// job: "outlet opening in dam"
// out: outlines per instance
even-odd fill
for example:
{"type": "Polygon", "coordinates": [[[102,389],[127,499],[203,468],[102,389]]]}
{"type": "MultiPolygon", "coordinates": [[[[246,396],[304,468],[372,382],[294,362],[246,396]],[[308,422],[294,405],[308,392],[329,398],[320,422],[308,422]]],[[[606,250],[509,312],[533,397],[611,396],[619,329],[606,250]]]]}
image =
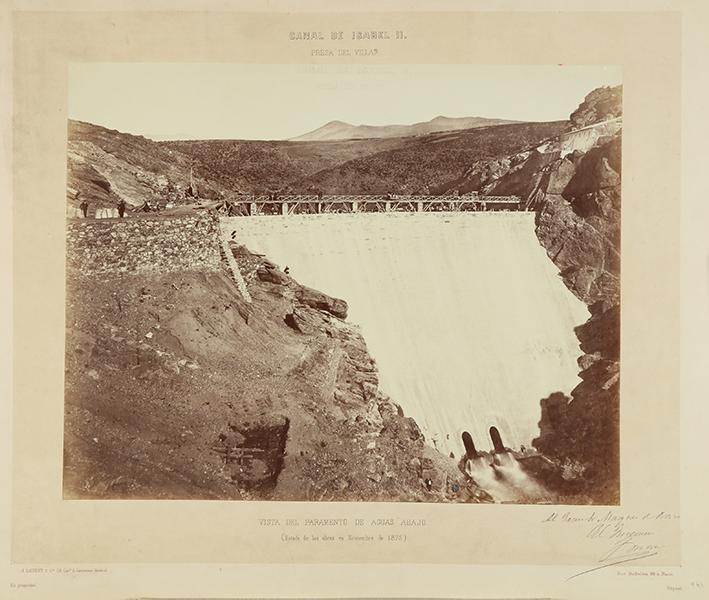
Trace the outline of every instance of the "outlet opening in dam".
{"type": "Polygon", "coordinates": [[[577,360],[581,353],[574,329],[590,317],[586,306],[568,290],[536,236],[533,212],[440,213],[330,214],[223,218],[222,227],[250,250],[264,255],[284,269],[288,265],[291,275],[301,283],[349,302],[349,321],[358,325],[379,369],[380,388],[413,417],[430,443],[445,455],[463,456],[462,432],[469,432],[476,444],[488,444],[490,427],[496,427],[508,447],[530,446],[539,433],[540,400],[557,390],[568,394],[579,382],[577,360]]]}

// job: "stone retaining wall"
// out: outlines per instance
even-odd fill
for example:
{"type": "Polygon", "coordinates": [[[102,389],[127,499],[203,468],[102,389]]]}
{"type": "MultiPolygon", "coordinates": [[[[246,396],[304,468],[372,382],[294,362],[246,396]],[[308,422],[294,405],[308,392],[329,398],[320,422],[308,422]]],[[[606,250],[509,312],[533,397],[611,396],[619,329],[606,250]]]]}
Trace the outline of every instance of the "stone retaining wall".
{"type": "Polygon", "coordinates": [[[191,271],[219,271],[221,267],[219,222],[216,216],[207,212],[184,216],[157,216],[120,219],[116,218],[95,220],[87,219],[69,220],[67,224],[66,243],[66,263],[68,272],[83,275],[107,273],[137,273],[191,271]]]}
{"type": "Polygon", "coordinates": [[[220,237],[220,241],[222,254],[232,278],[244,300],[248,303],[252,302],[251,296],[238,264],[236,260],[225,235],[224,236],[223,229],[220,237]]]}

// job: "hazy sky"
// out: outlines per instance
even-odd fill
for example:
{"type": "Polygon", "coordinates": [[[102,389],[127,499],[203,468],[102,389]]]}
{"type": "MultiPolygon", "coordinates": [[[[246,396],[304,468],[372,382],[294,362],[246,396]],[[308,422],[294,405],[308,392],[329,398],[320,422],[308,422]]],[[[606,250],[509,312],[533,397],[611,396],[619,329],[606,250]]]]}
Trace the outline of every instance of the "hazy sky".
{"type": "Polygon", "coordinates": [[[618,67],[588,66],[376,65],[266,65],[174,63],[74,63],[69,68],[69,117],[156,139],[286,139],[312,130],[332,120],[374,125],[426,121],[438,115],[451,117],[476,116],[535,121],[566,119],[587,93],[596,87],[621,83],[621,73],[618,67]]]}

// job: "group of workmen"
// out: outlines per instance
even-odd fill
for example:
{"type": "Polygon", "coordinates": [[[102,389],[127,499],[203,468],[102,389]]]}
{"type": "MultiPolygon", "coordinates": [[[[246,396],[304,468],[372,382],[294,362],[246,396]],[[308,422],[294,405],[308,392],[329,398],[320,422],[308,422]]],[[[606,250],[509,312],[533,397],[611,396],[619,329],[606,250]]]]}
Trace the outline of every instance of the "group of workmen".
{"type": "MultiPolygon", "coordinates": [[[[84,218],[88,218],[89,203],[87,198],[82,196],[81,192],[76,192],[75,201],[79,201],[79,208],[84,218]]],[[[146,200],[143,205],[138,210],[145,212],[160,212],[160,204],[152,205],[146,200]]],[[[124,218],[126,211],[126,202],[121,198],[115,203],[119,218],[124,218]]]]}

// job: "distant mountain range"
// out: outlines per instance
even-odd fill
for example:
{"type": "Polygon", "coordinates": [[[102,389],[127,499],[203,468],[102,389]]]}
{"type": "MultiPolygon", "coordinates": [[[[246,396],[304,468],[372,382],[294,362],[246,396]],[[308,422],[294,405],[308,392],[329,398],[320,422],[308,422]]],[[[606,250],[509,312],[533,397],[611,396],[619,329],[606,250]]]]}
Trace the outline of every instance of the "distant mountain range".
{"type": "Polygon", "coordinates": [[[559,135],[621,115],[621,91],[619,87],[594,89],[567,120],[552,122],[511,122],[473,117],[453,119],[438,117],[426,123],[372,127],[332,123],[319,130],[318,138],[310,141],[212,140],[155,141],[79,121],[68,121],[68,203],[75,206],[78,192],[96,207],[114,206],[120,198],[132,206],[141,206],[146,199],[153,201],[180,198],[186,203],[185,192],[193,180],[201,198],[216,199],[239,193],[263,194],[275,191],[286,193],[359,194],[408,194],[476,191],[503,195],[514,194],[527,198],[536,186],[547,165],[556,160],[560,152],[559,135]],[[372,136],[350,139],[336,139],[336,136],[372,136]]]}
{"type": "Polygon", "coordinates": [[[332,121],[312,131],[290,139],[289,141],[325,141],[359,139],[403,137],[417,136],[440,132],[453,131],[506,124],[517,123],[518,121],[478,117],[453,117],[438,116],[428,121],[405,125],[398,124],[377,126],[371,125],[354,125],[341,121],[332,121]]]}
{"type": "Polygon", "coordinates": [[[343,140],[300,141],[216,140],[155,141],[79,121],[68,121],[68,201],[75,205],[78,191],[96,207],[114,206],[120,198],[132,206],[141,206],[145,200],[156,201],[169,199],[184,192],[190,184],[192,171],[201,198],[215,199],[237,193],[267,193],[275,190],[285,193],[305,193],[380,194],[394,190],[398,193],[440,193],[452,189],[467,191],[481,188],[505,166],[488,165],[490,160],[515,154],[534,147],[568,129],[569,121],[542,123],[520,123],[407,136],[343,140]],[[482,163],[479,174],[473,167],[482,163]]]}

